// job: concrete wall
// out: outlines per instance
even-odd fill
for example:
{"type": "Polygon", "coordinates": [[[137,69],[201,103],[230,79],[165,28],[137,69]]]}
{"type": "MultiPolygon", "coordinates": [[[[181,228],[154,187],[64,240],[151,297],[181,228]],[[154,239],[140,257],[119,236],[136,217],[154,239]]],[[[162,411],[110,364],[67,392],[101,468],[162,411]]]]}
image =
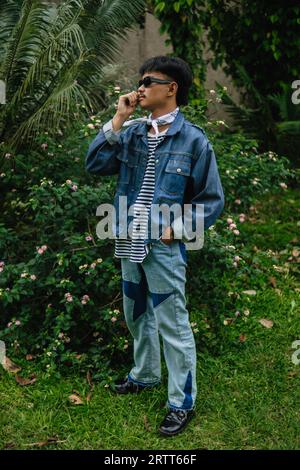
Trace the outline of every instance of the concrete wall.
{"type": "MultiPolygon", "coordinates": [[[[116,63],[124,65],[124,72],[133,77],[139,78],[138,69],[141,64],[148,58],[158,55],[162,55],[173,52],[172,46],[165,46],[164,41],[169,37],[165,34],[161,36],[159,32],[160,22],[152,15],[147,12],[145,22],[145,28],[141,29],[137,28],[129,33],[127,41],[122,41],[120,45],[121,47],[119,55],[117,56],[116,63]]],[[[215,89],[215,82],[217,81],[222,85],[227,87],[229,94],[233,97],[235,101],[239,102],[239,93],[234,87],[231,80],[224,73],[220,67],[215,70],[208,64],[207,72],[207,76],[205,84],[205,90],[215,89]]],[[[219,104],[216,108],[211,106],[209,114],[213,114],[213,119],[226,119],[229,125],[232,121],[219,104]]],[[[212,55],[207,46],[204,52],[204,57],[209,59],[212,55]]]]}

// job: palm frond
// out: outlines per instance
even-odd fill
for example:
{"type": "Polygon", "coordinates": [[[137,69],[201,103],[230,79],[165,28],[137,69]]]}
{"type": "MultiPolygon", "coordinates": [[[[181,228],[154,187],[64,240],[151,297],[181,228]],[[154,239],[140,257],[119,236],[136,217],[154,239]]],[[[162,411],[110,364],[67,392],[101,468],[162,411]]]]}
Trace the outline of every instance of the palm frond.
{"type": "Polygon", "coordinates": [[[281,122],[277,124],[278,132],[279,130],[280,134],[284,134],[294,136],[300,136],[300,120],[298,121],[289,121],[281,122]]]}
{"type": "Polygon", "coordinates": [[[35,60],[41,49],[46,38],[50,20],[48,13],[47,6],[36,0],[28,0],[23,2],[20,19],[13,29],[10,37],[8,41],[6,57],[1,68],[1,74],[5,79],[9,96],[13,94],[20,85],[27,73],[29,67],[35,60]]]}
{"type": "Polygon", "coordinates": [[[300,107],[295,105],[292,101],[292,97],[291,96],[293,91],[290,86],[290,84],[282,84],[282,92],[274,94],[268,96],[269,100],[275,105],[279,112],[280,118],[284,121],[300,120],[300,107]]]}
{"type": "Polygon", "coordinates": [[[67,120],[70,125],[71,113],[76,110],[76,103],[79,103],[91,109],[91,102],[86,91],[76,80],[79,66],[85,60],[84,53],[72,65],[64,75],[55,88],[47,98],[28,120],[24,121],[11,139],[12,145],[15,146],[20,142],[26,142],[29,136],[33,138],[47,126],[49,126],[50,130],[53,134],[61,127],[61,123],[67,120]]]}
{"type": "MultiPolygon", "coordinates": [[[[0,51],[1,63],[4,57],[5,56],[8,44],[8,41],[12,33],[12,31],[19,19],[21,10],[20,6],[20,2],[16,2],[15,0],[1,0],[0,3],[0,51]]],[[[1,64],[0,65],[0,71],[1,69],[1,64]]]]}
{"type": "Polygon", "coordinates": [[[83,104],[85,109],[92,110],[103,103],[99,95],[103,66],[113,62],[120,48],[120,39],[125,39],[129,30],[136,26],[141,15],[145,11],[146,0],[67,0],[56,5],[38,0],[24,0],[20,9],[20,0],[8,0],[6,10],[4,0],[0,0],[0,11],[5,12],[5,18],[0,23],[4,25],[3,31],[4,43],[3,47],[4,59],[0,67],[2,76],[7,83],[7,105],[1,109],[0,124],[0,137],[8,143],[12,142],[15,148],[32,143],[36,135],[44,129],[55,131],[61,124],[71,125],[72,112],[79,109],[75,106],[83,104]]]}

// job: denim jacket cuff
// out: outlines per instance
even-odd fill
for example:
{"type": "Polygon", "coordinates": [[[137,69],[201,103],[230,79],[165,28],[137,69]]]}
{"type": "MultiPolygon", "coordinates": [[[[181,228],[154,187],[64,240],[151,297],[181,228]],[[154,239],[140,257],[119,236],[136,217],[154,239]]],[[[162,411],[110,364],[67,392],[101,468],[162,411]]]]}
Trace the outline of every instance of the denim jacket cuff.
{"type": "Polygon", "coordinates": [[[116,143],[120,143],[120,136],[121,130],[117,131],[114,131],[113,129],[112,122],[113,118],[103,125],[102,129],[104,133],[105,137],[110,144],[112,145],[116,143]]]}

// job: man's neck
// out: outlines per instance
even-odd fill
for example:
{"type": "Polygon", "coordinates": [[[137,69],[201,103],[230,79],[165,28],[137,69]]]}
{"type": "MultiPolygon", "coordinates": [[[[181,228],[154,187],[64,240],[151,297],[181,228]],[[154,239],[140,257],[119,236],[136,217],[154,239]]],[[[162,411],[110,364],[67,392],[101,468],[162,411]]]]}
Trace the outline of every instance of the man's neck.
{"type": "Polygon", "coordinates": [[[158,118],[167,114],[173,111],[177,108],[177,105],[173,105],[161,110],[163,109],[157,109],[153,111],[152,111],[151,115],[152,119],[158,119],[158,118]]]}

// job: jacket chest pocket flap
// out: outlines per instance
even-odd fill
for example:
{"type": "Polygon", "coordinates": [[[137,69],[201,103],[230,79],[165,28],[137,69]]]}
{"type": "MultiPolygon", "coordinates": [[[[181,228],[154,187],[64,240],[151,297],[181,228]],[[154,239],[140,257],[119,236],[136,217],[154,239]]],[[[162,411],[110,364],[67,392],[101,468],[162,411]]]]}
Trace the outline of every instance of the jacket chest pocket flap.
{"type": "Polygon", "coordinates": [[[118,184],[128,184],[130,181],[130,177],[135,174],[137,166],[137,164],[134,158],[134,156],[129,154],[125,152],[121,152],[117,157],[120,161],[120,167],[118,180],[118,184]]]}
{"type": "Polygon", "coordinates": [[[167,163],[164,171],[162,175],[161,185],[160,186],[163,191],[170,194],[174,194],[179,193],[184,191],[187,179],[190,175],[191,171],[191,161],[183,160],[169,159],[167,163]]]}

